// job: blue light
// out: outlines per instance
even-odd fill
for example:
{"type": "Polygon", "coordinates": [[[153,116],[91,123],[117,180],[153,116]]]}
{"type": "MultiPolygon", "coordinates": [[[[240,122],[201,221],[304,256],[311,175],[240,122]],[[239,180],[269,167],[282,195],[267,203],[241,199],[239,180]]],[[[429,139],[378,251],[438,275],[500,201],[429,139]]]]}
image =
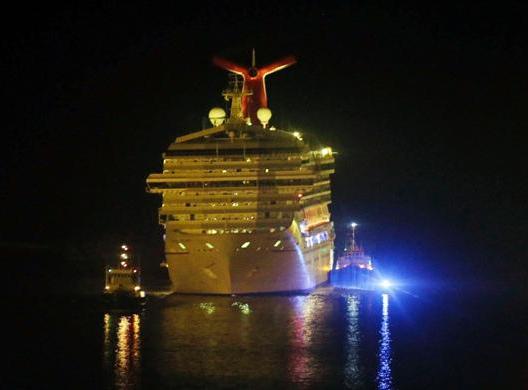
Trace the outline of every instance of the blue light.
{"type": "Polygon", "coordinates": [[[391,285],[393,285],[391,281],[387,279],[383,279],[380,283],[380,286],[385,289],[387,289],[391,287],[393,286],[391,285]]]}

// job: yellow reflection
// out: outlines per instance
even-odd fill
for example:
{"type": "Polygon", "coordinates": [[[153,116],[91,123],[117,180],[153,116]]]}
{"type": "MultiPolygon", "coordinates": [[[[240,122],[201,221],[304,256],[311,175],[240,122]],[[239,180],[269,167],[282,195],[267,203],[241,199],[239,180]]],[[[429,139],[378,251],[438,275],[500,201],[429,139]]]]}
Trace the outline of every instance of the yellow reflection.
{"type": "Polygon", "coordinates": [[[248,315],[251,313],[251,309],[249,305],[250,304],[239,302],[235,302],[231,304],[233,305],[231,306],[237,306],[243,314],[248,315]]]}
{"type": "Polygon", "coordinates": [[[104,342],[105,346],[109,343],[110,339],[110,314],[106,313],[105,312],[103,321],[104,323],[104,342]]]}
{"type": "Polygon", "coordinates": [[[104,343],[103,356],[105,368],[111,365],[111,357],[110,355],[113,349],[111,345],[111,334],[110,330],[111,326],[111,318],[110,314],[106,313],[105,312],[103,320],[104,326],[104,343]]]}
{"type": "Polygon", "coordinates": [[[210,302],[199,303],[200,310],[201,309],[208,314],[212,314],[214,313],[216,309],[214,303],[210,302]]]}
{"type": "Polygon", "coordinates": [[[104,359],[105,367],[108,371],[112,370],[114,383],[112,387],[121,388],[134,388],[139,386],[140,373],[141,367],[141,348],[140,338],[141,318],[139,314],[120,315],[107,313],[104,316],[104,359]]]}
{"type": "Polygon", "coordinates": [[[378,358],[379,356],[379,361],[377,377],[378,389],[390,389],[392,386],[391,363],[391,339],[389,325],[389,294],[382,294],[382,319],[380,331],[379,351],[378,358]]]}

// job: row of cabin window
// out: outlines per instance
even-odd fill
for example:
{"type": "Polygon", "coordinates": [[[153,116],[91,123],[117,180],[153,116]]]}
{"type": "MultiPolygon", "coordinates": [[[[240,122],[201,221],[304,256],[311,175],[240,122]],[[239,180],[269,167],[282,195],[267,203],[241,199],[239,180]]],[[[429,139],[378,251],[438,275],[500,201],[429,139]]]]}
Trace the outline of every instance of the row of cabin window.
{"type": "MultiPolygon", "coordinates": [[[[295,194],[299,192],[305,193],[307,189],[303,188],[297,188],[295,189],[279,187],[270,187],[269,189],[265,187],[261,187],[256,190],[247,190],[225,191],[203,192],[182,191],[178,192],[174,191],[168,194],[163,195],[172,197],[170,198],[175,198],[174,195],[186,197],[202,197],[206,198],[208,196],[220,197],[229,196],[259,196],[268,194],[277,195],[295,194]]],[[[319,187],[318,191],[323,191],[323,187],[319,187]]]]}
{"type": "Polygon", "coordinates": [[[163,221],[246,221],[258,219],[270,219],[268,218],[285,219],[291,218],[293,217],[292,213],[286,212],[263,212],[250,215],[240,215],[226,216],[223,214],[216,214],[219,216],[214,217],[210,214],[178,214],[160,215],[160,220],[163,221]]]}
{"type": "Polygon", "coordinates": [[[216,149],[190,150],[168,150],[165,154],[166,157],[184,156],[204,156],[202,155],[210,156],[216,154],[217,159],[221,156],[240,156],[245,158],[249,156],[252,157],[259,157],[287,155],[294,152],[293,156],[299,156],[302,151],[299,147],[284,147],[279,149],[275,148],[250,148],[236,147],[238,148],[228,149],[220,148],[216,149]]]}
{"type": "MultiPolygon", "coordinates": [[[[262,228],[249,229],[243,228],[236,228],[226,229],[222,228],[214,229],[201,230],[201,234],[215,235],[218,234],[240,234],[263,233],[261,232],[269,233],[273,233],[283,231],[287,228],[283,226],[278,226],[280,227],[262,228]]],[[[178,233],[183,233],[178,229],[174,229],[173,232],[178,233]]],[[[166,238],[166,234],[164,234],[163,239],[165,242],[166,238]]]]}
{"type": "Polygon", "coordinates": [[[169,158],[163,160],[164,165],[185,165],[190,163],[209,164],[213,164],[229,162],[260,162],[264,161],[268,162],[281,163],[288,161],[292,161],[304,163],[310,162],[310,158],[305,156],[286,154],[276,154],[274,155],[264,155],[242,156],[219,158],[169,158]]]}
{"type": "Polygon", "coordinates": [[[182,188],[205,187],[228,187],[251,186],[255,187],[258,186],[263,186],[308,185],[314,185],[314,179],[275,179],[271,180],[265,179],[267,180],[248,180],[207,182],[200,181],[198,182],[171,182],[149,183],[149,187],[158,189],[171,188],[182,188]]]}
{"type": "MultiPolygon", "coordinates": [[[[233,200],[231,202],[213,203],[189,203],[181,204],[171,203],[171,206],[176,207],[216,207],[231,206],[235,207],[240,206],[252,206],[277,205],[277,201],[274,200],[270,201],[246,202],[237,202],[233,200]]],[[[279,202],[279,204],[288,205],[294,204],[292,200],[288,200],[283,202],[279,202]]]]}
{"type": "MultiPolygon", "coordinates": [[[[233,169],[213,169],[205,170],[201,169],[189,170],[185,170],[184,173],[189,175],[194,174],[212,173],[216,174],[223,173],[242,173],[240,172],[247,173],[268,173],[272,172],[292,171],[292,169],[286,169],[286,168],[278,170],[277,169],[261,168],[248,169],[238,168],[233,169]]],[[[166,174],[173,173],[171,174],[183,172],[180,169],[172,170],[168,167],[164,167],[163,173],[166,174]]]]}

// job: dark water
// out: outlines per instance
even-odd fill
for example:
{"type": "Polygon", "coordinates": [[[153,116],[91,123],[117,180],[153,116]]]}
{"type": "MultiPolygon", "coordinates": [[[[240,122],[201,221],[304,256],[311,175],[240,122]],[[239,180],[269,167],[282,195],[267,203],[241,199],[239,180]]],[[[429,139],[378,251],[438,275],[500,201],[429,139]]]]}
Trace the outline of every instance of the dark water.
{"type": "Polygon", "coordinates": [[[330,295],[316,293],[309,295],[285,296],[227,297],[171,296],[162,303],[154,303],[140,313],[106,312],[88,299],[64,299],[54,298],[16,302],[4,310],[4,323],[12,328],[3,330],[5,371],[0,383],[3,388],[118,388],[122,389],[219,388],[377,388],[381,389],[480,388],[526,388],[528,362],[527,311],[521,300],[498,298],[491,299],[480,295],[468,297],[416,297],[402,293],[392,295],[343,293],[330,295]]]}

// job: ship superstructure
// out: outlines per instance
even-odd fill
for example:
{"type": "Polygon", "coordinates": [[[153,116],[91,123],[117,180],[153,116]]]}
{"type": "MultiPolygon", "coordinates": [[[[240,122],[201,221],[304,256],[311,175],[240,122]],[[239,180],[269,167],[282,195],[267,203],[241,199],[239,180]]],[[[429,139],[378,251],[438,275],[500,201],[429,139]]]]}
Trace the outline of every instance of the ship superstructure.
{"type": "MultiPolygon", "coordinates": [[[[209,111],[213,127],[176,138],[163,155],[163,172],[149,175],[147,182],[148,192],[162,195],[162,203],[159,213],[159,223],[165,227],[165,255],[174,291],[184,293],[238,294],[308,290],[326,281],[333,262],[334,232],[328,207],[331,201],[330,176],[333,172],[334,157],[331,148],[325,147],[311,148],[299,132],[287,132],[267,126],[271,115],[266,96],[255,96],[254,91],[248,88],[247,78],[252,76],[251,69],[246,73],[232,71],[244,77],[232,75],[230,86],[223,94],[232,103],[229,118],[220,107],[209,111]]],[[[289,62],[282,60],[280,67],[289,62]]]]}
{"type": "Polygon", "coordinates": [[[370,271],[374,270],[371,256],[366,255],[364,250],[357,242],[355,237],[355,233],[357,225],[356,223],[351,223],[346,247],[345,246],[343,255],[338,258],[336,265],[336,269],[340,269],[352,266],[353,267],[370,271]]]}
{"type": "Polygon", "coordinates": [[[335,286],[351,288],[362,290],[372,290],[376,288],[378,284],[378,276],[374,269],[373,262],[371,256],[367,255],[362,247],[356,242],[356,231],[357,223],[351,223],[349,227],[349,233],[347,239],[347,244],[342,255],[338,257],[333,270],[330,274],[330,281],[335,286]]]}

